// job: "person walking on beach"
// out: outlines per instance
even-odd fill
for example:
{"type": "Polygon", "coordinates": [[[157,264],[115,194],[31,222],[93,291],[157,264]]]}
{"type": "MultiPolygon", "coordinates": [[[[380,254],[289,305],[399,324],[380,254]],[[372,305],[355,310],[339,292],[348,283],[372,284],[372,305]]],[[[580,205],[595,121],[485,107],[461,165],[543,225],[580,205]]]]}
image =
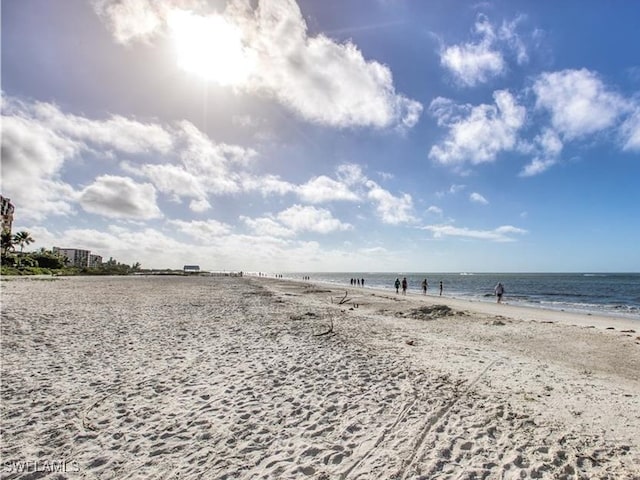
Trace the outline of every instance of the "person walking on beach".
{"type": "Polygon", "coordinates": [[[497,303],[501,303],[505,290],[503,284],[500,282],[498,282],[494,289],[495,294],[497,298],[497,303]]]}
{"type": "Polygon", "coordinates": [[[443,283],[444,282],[440,281],[439,288],[439,295],[442,296],[443,288],[443,283]]]}
{"type": "Polygon", "coordinates": [[[365,281],[365,280],[363,277],[361,280],[361,286],[364,287],[365,281]]]}
{"type": "Polygon", "coordinates": [[[399,288],[401,284],[401,283],[399,279],[400,278],[396,278],[394,286],[395,286],[396,290],[396,294],[400,293],[399,292],[399,288]]]}
{"type": "Polygon", "coordinates": [[[426,278],[422,281],[422,286],[423,294],[426,295],[427,293],[428,286],[428,282],[426,278]]]}
{"type": "Polygon", "coordinates": [[[404,277],[402,283],[402,287],[403,295],[406,295],[407,287],[408,285],[406,277],[404,277]]]}

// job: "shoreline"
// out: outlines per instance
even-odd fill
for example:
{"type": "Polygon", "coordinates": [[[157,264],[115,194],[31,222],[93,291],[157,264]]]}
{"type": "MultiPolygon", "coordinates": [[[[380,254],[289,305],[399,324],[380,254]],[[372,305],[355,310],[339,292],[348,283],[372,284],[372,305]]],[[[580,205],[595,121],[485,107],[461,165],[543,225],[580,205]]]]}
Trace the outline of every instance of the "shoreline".
{"type": "Polygon", "coordinates": [[[254,277],[71,277],[54,281],[2,282],[1,389],[1,479],[23,479],[17,465],[70,465],[63,478],[129,479],[160,478],[245,480],[283,478],[319,480],[415,479],[532,478],[575,480],[585,478],[640,479],[640,336],[598,324],[589,329],[565,313],[548,321],[538,310],[526,311],[507,305],[493,305],[486,311],[473,310],[479,305],[444,297],[428,298],[362,289],[332,288],[318,283],[254,277]]]}
{"type": "Polygon", "coordinates": [[[356,287],[348,285],[343,286],[332,282],[326,282],[311,280],[301,280],[285,278],[279,279],[267,277],[246,277],[270,280],[291,282],[303,285],[314,285],[321,286],[337,291],[349,291],[351,295],[365,296],[370,295],[380,295],[423,302],[430,304],[440,303],[454,307],[459,310],[467,310],[486,315],[500,315],[519,320],[549,322],[557,321],[565,324],[604,329],[613,328],[617,330],[636,330],[640,332],[640,318],[619,315],[598,313],[587,313],[542,307],[510,303],[508,299],[499,304],[494,301],[475,300],[446,295],[441,296],[429,293],[425,296],[421,292],[411,291],[405,296],[390,289],[370,287],[356,287]]]}
{"type": "MultiPolygon", "coordinates": [[[[491,303],[494,298],[493,287],[497,281],[514,281],[506,293],[507,301],[511,304],[526,307],[588,315],[607,316],[640,321],[640,306],[637,302],[637,297],[622,299],[611,297],[604,301],[602,296],[594,296],[591,303],[583,301],[589,298],[589,293],[581,286],[571,283],[587,277],[602,278],[631,276],[640,283],[640,274],[615,273],[594,275],[555,273],[527,273],[523,274],[501,273],[488,273],[463,275],[452,273],[444,274],[425,274],[431,279],[429,293],[438,297],[438,281],[433,279],[444,279],[446,296],[463,300],[491,303]],[[569,293],[565,294],[551,293],[538,281],[543,278],[552,285],[557,278],[572,277],[564,286],[569,293]]],[[[366,288],[380,289],[392,291],[393,279],[406,275],[380,272],[370,272],[366,274],[358,273],[363,279],[368,275],[366,288]]],[[[356,288],[356,285],[350,285],[345,273],[311,273],[311,280],[338,286],[356,288]]],[[[423,274],[413,273],[406,273],[409,283],[409,291],[418,294],[423,293],[419,286],[423,274]]],[[[629,295],[630,285],[625,285],[625,295],[629,295]]],[[[294,276],[287,276],[286,279],[302,280],[294,276]]],[[[594,285],[595,288],[606,288],[606,285],[594,285]]]]}

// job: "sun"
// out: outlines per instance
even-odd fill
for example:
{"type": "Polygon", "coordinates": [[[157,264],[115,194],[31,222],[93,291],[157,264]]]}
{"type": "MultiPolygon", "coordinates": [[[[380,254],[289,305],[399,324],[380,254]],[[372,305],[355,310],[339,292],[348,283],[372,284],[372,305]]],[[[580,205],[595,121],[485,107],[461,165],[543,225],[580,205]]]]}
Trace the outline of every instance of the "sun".
{"type": "Polygon", "coordinates": [[[168,19],[169,28],[177,56],[178,65],[184,70],[221,85],[228,86],[240,85],[247,80],[254,68],[255,58],[252,51],[243,45],[241,30],[219,15],[201,16],[185,11],[176,10],[171,13],[168,19]]]}

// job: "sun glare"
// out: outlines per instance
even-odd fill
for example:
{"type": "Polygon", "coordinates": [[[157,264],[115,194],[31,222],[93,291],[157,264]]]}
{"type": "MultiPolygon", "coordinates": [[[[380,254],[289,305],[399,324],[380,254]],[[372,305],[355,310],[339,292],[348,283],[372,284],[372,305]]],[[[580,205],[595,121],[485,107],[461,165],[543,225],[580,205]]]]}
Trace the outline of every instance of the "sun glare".
{"type": "Polygon", "coordinates": [[[169,18],[169,26],[177,55],[178,65],[186,71],[222,85],[238,85],[247,79],[251,72],[254,64],[252,52],[242,45],[242,32],[219,15],[205,17],[184,11],[174,11],[169,18]]]}

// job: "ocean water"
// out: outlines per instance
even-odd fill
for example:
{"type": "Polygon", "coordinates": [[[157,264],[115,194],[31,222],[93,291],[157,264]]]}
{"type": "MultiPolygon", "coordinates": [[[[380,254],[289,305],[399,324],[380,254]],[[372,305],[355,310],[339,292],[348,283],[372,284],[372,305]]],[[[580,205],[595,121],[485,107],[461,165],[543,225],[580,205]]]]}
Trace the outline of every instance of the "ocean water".
{"type": "Polygon", "coordinates": [[[429,283],[428,294],[439,295],[439,282],[443,282],[443,296],[491,302],[495,302],[494,289],[497,282],[502,282],[506,292],[504,298],[505,303],[517,304],[540,308],[617,316],[640,320],[640,273],[518,273],[425,273],[417,272],[405,273],[359,272],[345,273],[297,272],[282,275],[282,277],[299,280],[308,275],[312,281],[326,282],[351,288],[350,278],[365,279],[365,287],[395,290],[393,285],[396,278],[408,278],[408,294],[421,294],[421,282],[426,277],[429,283]]]}

